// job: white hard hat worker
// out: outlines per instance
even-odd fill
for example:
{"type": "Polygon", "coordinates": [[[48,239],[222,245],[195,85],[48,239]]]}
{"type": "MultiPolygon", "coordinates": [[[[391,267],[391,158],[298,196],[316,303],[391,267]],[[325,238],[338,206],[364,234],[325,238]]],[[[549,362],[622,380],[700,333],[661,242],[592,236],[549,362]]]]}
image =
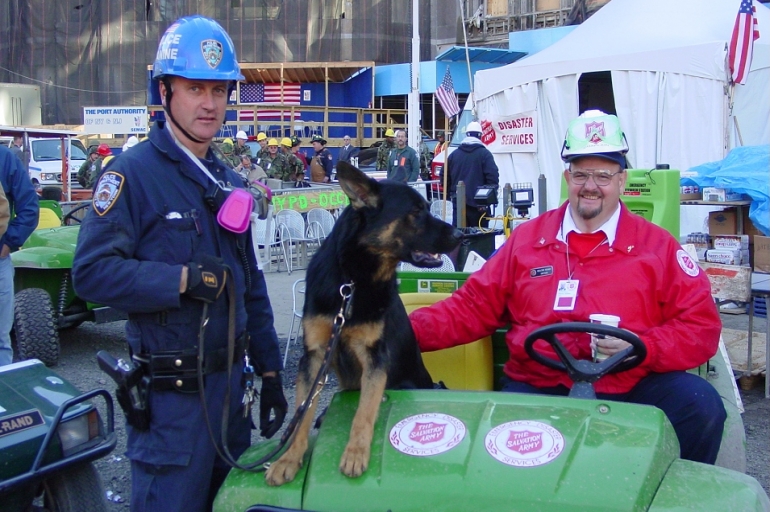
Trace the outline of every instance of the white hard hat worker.
{"type": "Polygon", "coordinates": [[[564,162],[571,162],[584,156],[593,156],[605,159],[619,164],[622,169],[626,168],[626,160],[625,156],[629,149],[625,134],[622,132],[618,118],[614,115],[609,115],[599,110],[588,110],[571,122],[566,133],[561,155],[564,162]]]}
{"type": "Polygon", "coordinates": [[[248,137],[244,130],[240,130],[242,131],[238,131],[235,137],[237,140],[241,140],[245,141],[248,140],[248,137]]]}
{"type": "Polygon", "coordinates": [[[465,133],[466,133],[466,136],[472,137],[481,138],[482,132],[481,126],[477,121],[472,121],[467,125],[465,133]]]}

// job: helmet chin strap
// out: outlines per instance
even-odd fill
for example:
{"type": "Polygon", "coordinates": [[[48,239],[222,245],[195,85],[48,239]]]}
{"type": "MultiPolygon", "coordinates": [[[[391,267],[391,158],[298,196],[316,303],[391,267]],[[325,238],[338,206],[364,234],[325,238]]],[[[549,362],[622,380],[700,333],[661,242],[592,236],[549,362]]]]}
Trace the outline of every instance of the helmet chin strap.
{"type": "Polygon", "coordinates": [[[165,77],[162,79],[166,90],[165,101],[163,107],[166,114],[180,132],[187,138],[193,142],[198,144],[202,144],[206,142],[194,137],[178,123],[171,112],[170,104],[172,97],[172,90],[170,81],[165,77]]]}

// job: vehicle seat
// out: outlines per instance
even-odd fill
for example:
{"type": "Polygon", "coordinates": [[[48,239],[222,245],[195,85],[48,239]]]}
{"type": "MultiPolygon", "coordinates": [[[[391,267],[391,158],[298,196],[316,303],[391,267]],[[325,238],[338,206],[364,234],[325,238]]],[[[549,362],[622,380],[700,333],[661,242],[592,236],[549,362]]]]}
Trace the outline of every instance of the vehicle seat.
{"type": "Polygon", "coordinates": [[[61,226],[61,221],[54,211],[52,209],[41,207],[39,210],[39,220],[36,229],[59,227],[61,226]]]}
{"type": "MultiPolygon", "coordinates": [[[[423,360],[434,381],[443,381],[449,389],[460,390],[476,390],[489,391],[493,390],[493,366],[492,343],[491,337],[487,336],[471,343],[437,351],[421,353],[423,360]]],[[[420,308],[425,307],[449,297],[448,293],[402,293],[400,296],[408,313],[420,308]]]]}

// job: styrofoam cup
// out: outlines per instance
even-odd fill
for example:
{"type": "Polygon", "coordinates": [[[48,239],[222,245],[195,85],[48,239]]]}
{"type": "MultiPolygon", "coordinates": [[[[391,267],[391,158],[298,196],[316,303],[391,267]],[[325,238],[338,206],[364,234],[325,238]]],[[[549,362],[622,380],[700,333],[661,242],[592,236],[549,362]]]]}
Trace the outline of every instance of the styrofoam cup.
{"type": "MultiPolygon", "coordinates": [[[[591,314],[589,317],[590,322],[618,327],[620,321],[620,317],[614,315],[604,314],[591,314]]],[[[591,334],[591,342],[593,357],[595,361],[601,361],[605,359],[609,356],[600,352],[597,345],[596,340],[605,338],[604,335],[591,334]]]]}

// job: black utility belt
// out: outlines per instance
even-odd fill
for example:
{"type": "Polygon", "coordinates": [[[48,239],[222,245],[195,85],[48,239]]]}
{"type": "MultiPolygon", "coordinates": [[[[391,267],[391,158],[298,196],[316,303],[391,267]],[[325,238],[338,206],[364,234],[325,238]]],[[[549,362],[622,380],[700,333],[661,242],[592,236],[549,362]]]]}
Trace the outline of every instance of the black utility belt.
{"type": "MultiPolygon", "coordinates": [[[[154,391],[175,391],[185,393],[194,393],[199,391],[198,378],[198,348],[180,350],[155,352],[148,354],[135,354],[132,358],[144,368],[146,375],[150,376],[151,386],[154,391]]],[[[204,359],[202,367],[204,376],[215,373],[227,371],[229,367],[239,361],[247,347],[249,338],[247,334],[243,334],[236,339],[232,360],[228,361],[228,349],[225,347],[208,352],[204,355],[204,359]]]]}

